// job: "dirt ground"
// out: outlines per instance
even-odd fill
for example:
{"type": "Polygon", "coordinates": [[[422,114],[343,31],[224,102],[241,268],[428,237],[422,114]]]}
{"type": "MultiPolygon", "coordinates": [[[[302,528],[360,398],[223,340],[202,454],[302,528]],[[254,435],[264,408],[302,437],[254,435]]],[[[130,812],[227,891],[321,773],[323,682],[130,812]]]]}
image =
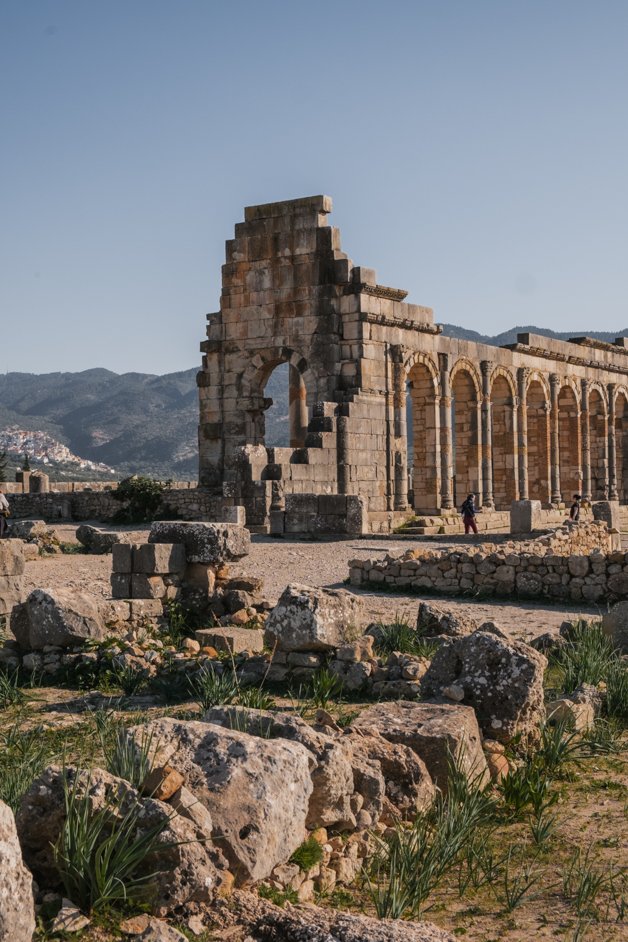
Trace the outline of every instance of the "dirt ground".
{"type": "MultiPolygon", "coordinates": [[[[262,578],[264,585],[264,595],[274,603],[289,582],[332,588],[346,588],[364,599],[365,624],[378,620],[391,621],[397,614],[414,624],[420,600],[446,602],[448,608],[471,616],[480,622],[492,620],[516,639],[529,640],[546,632],[557,632],[563,621],[577,619],[579,615],[594,616],[601,613],[599,606],[590,605],[546,604],[539,602],[511,602],[500,600],[449,598],[427,593],[420,596],[403,594],[381,594],[352,588],[343,584],[349,573],[349,560],[356,558],[378,558],[390,553],[401,553],[417,545],[419,541],[397,540],[380,538],[323,542],[277,539],[254,534],[249,555],[231,567],[233,573],[262,578]]],[[[27,564],[26,589],[66,587],[95,594],[104,598],[110,595],[111,556],[62,555],[38,558],[27,564]]],[[[440,540],[421,541],[424,545],[437,549],[466,545],[459,537],[440,540]]],[[[75,539],[75,525],[63,525],[55,528],[61,540],[70,542],[75,539]]],[[[137,541],[146,540],[147,528],[118,528],[137,541]]]]}

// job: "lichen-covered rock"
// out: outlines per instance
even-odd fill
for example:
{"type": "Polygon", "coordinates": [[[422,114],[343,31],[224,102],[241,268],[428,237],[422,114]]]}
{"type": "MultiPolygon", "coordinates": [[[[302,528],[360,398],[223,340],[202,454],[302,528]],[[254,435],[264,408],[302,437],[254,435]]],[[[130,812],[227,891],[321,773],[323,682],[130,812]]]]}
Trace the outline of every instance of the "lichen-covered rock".
{"type": "Polygon", "coordinates": [[[334,827],[341,830],[356,827],[356,821],[351,808],[351,799],[354,789],[352,766],[349,752],[342,742],[314,729],[298,716],[237,706],[219,706],[211,709],[203,716],[206,722],[269,739],[284,739],[302,744],[315,759],[311,770],[312,792],[309,802],[306,823],[307,828],[334,827]]]}
{"type": "Polygon", "coordinates": [[[0,800],[0,942],[30,942],[35,929],[35,917],[32,878],[22,859],[22,853],[18,839],[14,817],[10,808],[0,800]]]}
{"type": "Polygon", "coordinates": [[[469,779],[484,782],[488,780],[486,762],[481,745],[481,734],[474,711],[470,706],[406,701],[373,704],[362,712],[351,725],[354,729],[369,731],[372,727],[385,739],[408,746],[422,759],[436,786],[446,792],[452,759],[469,779]]]}
{"type": "Polygon", "coordinates": [[[417,617],[416,627],[419,634],[429,636],[436,636],[459,637],[469,634],[477,629],[478,625],[471,617],[451,612],[445,608],[434,603],[420,602],[417,617]]]}
{"type": "Polygon", "coordinates": [[[277,864],[286,862],[304,839],[312,784],[310,770],[313,760],[309,751],[298,742],[261,738],[206,722],[160,719],[131,731],[136,738],[150,736],[153,744],[153,763],[157,768],[168,764],[183,774],[187,788],[210,812],[213,824],[213,839],[229,861],[230,868],[239,883],[267,878],[277,864]]]}
{"type": "Polygon", "coordinates": [[[292,583],[287,586],[269,617],[266,624],[267,636],[271,644],[277,644],[279,649],[287,651],[324,651],[339,647],[361,636],[362,606],[361,600],[347,591],[318,588],[292,583]]]}
{"type": "Polygon", "coordinates": [[[82,524],[77,529],[75,534],[77,541],[83,545],[91,554],[100,555],[111,553],[114,545],[121,542],[125,542],[124,536],[115,531],[100,529],[87,524],[82,524]]]}
{"type": "Polygon", "coordinates": [[[54,864],[53,847],[61,832],[65,818],[64,775],[70,787],[75,787],[79,798],[86,794],[91,812],[97,812],[106,807],[123,814],[135,805],[140,811],[140,831],[165,823],[165,828],[160,832],[158,848],[144,861],[144,873],[154,873],[152,908],[157,915],[165,915],[182,905],[192,902],[211,902],[220,888],[224,863],[219,852],[211,845],[211,835],[199,820],[175,811],[173,805],[151,798],[144,798],[127,782],[101,769],[79,771],[71,767],[64,769],[51,766],[35,781],[22,800],[17,819],[18,832],[25,857],[37,879],[46,887],[58,886],[59,878],[54,864]]]}
{"type": "Polygon", "coordinates": [[[96,603],[90,595],[65,589],[46,590],[37,589],[32,591],[23,603],[15,607],[11,615],[10,628],[21,648],[26,651],[40,650],[49,645],[64,648],[89,640],[103,640],[107,633],[103,617],[96,603]]]}
{"type": "Polygon", "coordinates": [[[152,524],[148,541],[150,543],[163,543],[184,544],[186,552],[186,559],[189,564],[201,563],[207,565],[218,566],[231,560],[238,560],[250,552],[250,532],[244,527],[237,524],[176,521],[157,521],[152,524]]]}
{"type": "Polygon", "coordinates": [[[439,697],[447,687],[454,685],[464,690],[464,703],[474,707],[480,727],[485,735],[502,742],[510,742],[516,735],[530,743],[539,738],[541,724],[545,717],[543,679],[547,661],[543,655],[522,642],[508,641],[490,632],[479,630],[468,636],[448,642],[435,653],[428,670],[421,682],[421,694],[426,697],[439,697]]]}

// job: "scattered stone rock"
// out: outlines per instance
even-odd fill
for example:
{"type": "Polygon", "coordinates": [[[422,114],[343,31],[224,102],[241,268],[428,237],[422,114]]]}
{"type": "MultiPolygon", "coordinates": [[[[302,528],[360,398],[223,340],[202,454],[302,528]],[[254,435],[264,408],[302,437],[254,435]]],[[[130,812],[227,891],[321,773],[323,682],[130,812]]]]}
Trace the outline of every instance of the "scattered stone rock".
{"type": "Polygon", "coordinates": [[[119,532],[100,529],[87,524],[83,524],[78,527],[75,533],[77,541],[83,545],[91,554],[100,555],[111,553],[113,545],[125,541],[119,532]]]}
{"type": "Polygon", "coordinates": [[[448,642],[436,652],[420,687],[424,697],[439,697],[453,685],[463,691],[464,701],[474,707],[483,734],[508,743],[517,735],[530,742],[537,740],[540,734],[540,726],[545,716],[543,686],[543,677],[547,662],[543,655],[521,642],[505,640],[491,633],[479,630],[468,636],[448,642]]]}
{"type": "Polygon", "coordinates": [[[614,605],[611,610],[602,616],[602,628],[605,635],[610,638],[617,649],[624,654],[628,653],[628,601],[623,601],[614,605]]]}
{"type": "Polygon", "coordinates": [[[200,563],[213,566],[217,566],[227,561],[240,559],[249,553],[250,545],[250,532],[244,527],[236,524],[175,521],[157,521],[152,523],[148,543],[163,543],[184,544],[188,563],[200,563]]]}
{"type": "Polygon", "coordinates": [[[347,591],[311,587],[294,583],[287,586],[274,609],[270,613],[265,629],[271,645],[277,644],[280,650],[295,651],[324,651],[339,647],[361,635],[360,624],[362,620],[362,601],[347,591]]]}
{"type": "Polygon", "coordinates": [[[436,786],[446,792],[450,769],[451,758],[457,762],[461,771],[471,779],[486,781],[488,777],[486,762],[481,746],[481,736],[474,710],[471,706],[402,701],[387,703],[379,703],[367,708],[351,725],[354,729],[367,731],[373,727],[384,739],[408,746],[422,759],[436,786]]]}
{"type": "Polygon", "coordinates": [[[418,611],[416,626],[418,634],[429,636],[434,635],[443,635],[449,637],[459,637],[469,634],[477,629],[478,625],[471,617],[453,613],[445,608],[434,603],[420,602],[418,611]]]}
{"type": "Polygon", "coordinates": [[[231,654],[237,654],[243,652],[262,652],[264,645],[264,632],[260,629],[251,629],[239,627],[226,627],[206,628],[195,631],[195,638],[200,648],[209,646],[220,652],[227,652],[231,654]]]}
{"type": "Polygon", "coordinates": [[[21,648],[26,651],[40,650],[49,645],[65,648],[78,644],[86,640],[103,640],[107,632],[100,610],[89,594],[60,589],[52,590],[36,589],[30,593],[25,602],[15,607],[11,615],[10,628],[21,648]]]}
{"type": "Polygon", "coordinates": [[[12,811],[4,802],[0,801],[0,942],[30,942],[35,929],[35,913],[31,874],[23,863],[22,852],[18,838],[15,821],[12,811]]]}
{"type": "Polygon", "coordinates": [[[151,917],[145,929],[136,937],[138,942],[168,942],[188,942],[186,936],[181,932],[162,920],[151,917]]]}
{"type": "Polygon", "coordinates": [[[551,726],[562,722],[569,729],[579,732],[587,731],[593,727],[595,720],[595,712],[591,702],[575,702],[572,698],[565,697],[549,702],[546,707],[547,721],[551,726]]]}
{"type": "Polygon", "coordinates": [[[51,928],[53,933],[67,932],[68,933],[75,933],[81,931],[90,925],[90,919],[86,916],[69,900],[64,898],[62,902],[61,908],[54,919],[51,928]]]}
{"type": "Polygon", "coordinates": [[[286,862],[303,840],[312,784],[310,775],[311,755],[300,743],[279,739],[267,740],[205,722],[162,719],[132,730],[136,737],[152,736],[155,745],[154,766],[172,765],[184,776],[188,789],[211,814],[214,839],[227,858],[238,882],[266,879],[277,864],[286,862]]]}

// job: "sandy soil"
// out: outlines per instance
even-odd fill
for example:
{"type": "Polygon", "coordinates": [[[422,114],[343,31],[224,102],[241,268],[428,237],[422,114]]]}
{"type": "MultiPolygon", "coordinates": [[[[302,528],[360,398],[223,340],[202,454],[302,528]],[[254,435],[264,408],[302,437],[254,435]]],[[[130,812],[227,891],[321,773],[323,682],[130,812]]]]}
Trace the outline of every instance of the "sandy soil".
{"type": "MultiPolygon", "coordinates": [[[[556,632],[563,621],[576,619],[581,614],[589,616],[601,613],[599,607],[593,606],[517,602],[444,598],[435,594],[425,594],[420,597],[404,594],[382,594],[350,588],[343,585],[349,570],[348,562],[354,558],[375,558],[391,553],[401,553],[416,545],[415,541],[376,538],[372,539],[322,542],[276,539],[260,535],[253,535],[250,555],[232,566],[232,573],[263,578],[265,595],[274,603],[289,582],[336,588],[344,587],[363,597],[366,623],[381,620],[391,621],[397,614],[413,624],[421,598],[442,603],[452,610],[467,614],[480,621],[492,620],[514,637],[527,640],[549,631],[556,632]]],[[[111,556],[61,555],[50,557],[40,557],[28,563],[25,580],[27,589],[63,586],[105,598],[110,597],[111,556]]],[[[139,541],[145,540],[149,527],[116,528],[139,541]]],[[[461,544],[459,537],[440,540],[429,539],[430,548],[443,548],[461,544]]],[[[56,528],[60,540],[74,541],[75,526],[62,525],[56,528]]]]}

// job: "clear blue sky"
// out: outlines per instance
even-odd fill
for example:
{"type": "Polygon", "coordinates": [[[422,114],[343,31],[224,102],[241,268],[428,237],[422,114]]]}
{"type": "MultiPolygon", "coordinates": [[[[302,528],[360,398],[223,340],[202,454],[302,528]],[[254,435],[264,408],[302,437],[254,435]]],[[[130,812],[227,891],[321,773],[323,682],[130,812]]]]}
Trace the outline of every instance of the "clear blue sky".
{"type": "Polygon", "coordinates": [[[43,372],[94,367],[163,373],[198,365],[206,312],[217,309],[225,244],[245,205],[324,192],[334,196],[333,223],[342,230],[343,248],[358,263],[376,268],[380,282],[410,290],[409,300],[434,307],[437,319],[493,334],[516,324],[536,324],[559,330],[621,330],[628,322],[628,3],[623,0],[387,0],[239,0],[2,0],[0,7],[1,196],[0,201],[0,370],[43,372]]]}

